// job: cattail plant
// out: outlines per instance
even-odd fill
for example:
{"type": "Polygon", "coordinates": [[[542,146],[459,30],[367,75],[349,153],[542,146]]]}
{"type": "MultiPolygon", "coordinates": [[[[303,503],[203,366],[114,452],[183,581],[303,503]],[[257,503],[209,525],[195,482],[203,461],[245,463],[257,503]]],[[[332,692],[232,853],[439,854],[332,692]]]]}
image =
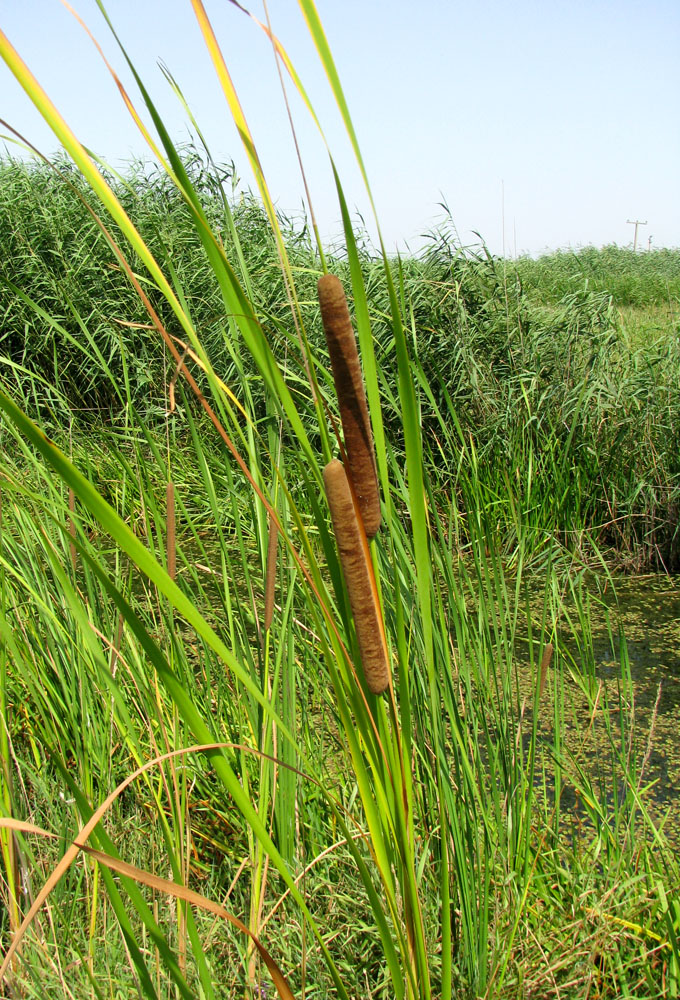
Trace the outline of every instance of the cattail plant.
{"type": "Polygon", "coordinates": [[[68,520],[68,529],[70,537],[69,542],[69,547],[70,559],[73,572],[75,574],[77,566],[77,552],[75,543],[76,533],[76,527],[74,518],[75,508],[75,494],[72,488],[70,488],[68,498],[69,515],[68,520]]]}
{"type": "Polygon", "coordinates": [[[342,569],[347,588],[356,630],[364,675],[370,691],[377,695],[382,694],[389,685],[390,674],[388,656],[382,618],[372,572],[368,548],[360,522],[345,469],[341,462],[335,458],[324,469],[324,482],[342,569]]]}
{"type": "Polygon", "coordinates": [[[271,627],[274,612],[276,580],[276,568],[278,541],[278,528],[274,519],[270,515],[268,527],[268,542],[266,568],[265,591],[264,630],[268,631],[271,627]]]}
{"type": "Polygon", "coordinates": [[[541,660],[539,676],[539,700],[542,698],[553,653],[554,648],[552,642],[547,642],[544,648],[543,655],[541,660]]]}
{"type": "Polygon", "coordinates": [[[167,535],[166,548],[167,570],[169,576],[174,580],[176,576],[176,531],[175,508],[175,492],[174,483],[171,479],[166,486],[166,531],[167,535]]]}
{"type": "Polygon", "coordinates": [[[366,536],[370,540],[378,531],[381,521],[380,503],[373,441],[357,345],[342,284],[336,276],[326,273],[318,281],[318,296],[338,400],[344,437],[344,446],[347,457],[347,471],[357,498],[366,536]]]}

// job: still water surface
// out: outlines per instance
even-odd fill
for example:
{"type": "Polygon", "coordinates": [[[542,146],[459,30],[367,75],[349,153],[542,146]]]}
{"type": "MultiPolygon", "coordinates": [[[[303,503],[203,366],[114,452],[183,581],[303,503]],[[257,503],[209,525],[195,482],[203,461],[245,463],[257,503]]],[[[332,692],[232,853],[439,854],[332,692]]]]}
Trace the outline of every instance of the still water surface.
{"type": "MultiPolygon", "coordinates": [[[[628,661],[631,680],[635,723],[633,733],[635,757],[641,770],[640,786],[651,786],[649,793],[655,816],[659,821],[665,820],[666,831],[674,840],[673,828],[680,833],[680,578],[657,575],[639,577],[616,577],[614,593],[611,588],[605,589],[602,600],[605,607],[598,609],[597,602],[591,608],[593,646],[596,679],[601,682],[611,705],[615,706],[620,690],[621,662],[628,661]]],[[[581,718],[581,724],[587,724],[587,718],[581,718]]]]}

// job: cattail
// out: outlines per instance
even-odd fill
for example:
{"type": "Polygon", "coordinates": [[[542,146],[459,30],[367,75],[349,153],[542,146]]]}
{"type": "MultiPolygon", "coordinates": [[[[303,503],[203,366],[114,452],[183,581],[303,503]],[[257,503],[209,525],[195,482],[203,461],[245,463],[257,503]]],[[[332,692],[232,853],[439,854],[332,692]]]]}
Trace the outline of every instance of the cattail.
{"type": "Polygon", "coordinates": [[[539,700],[542,697],[546,682],[548,670],[549,668],[553,653],[553,644],[549,642],[545,645],[540,666],[539,689],[539,700]]]}
{"type": "Polygon", "coordinates": [[[268,631],[272,625],[275,597],[276,569],[278,538],[278,526],[270,514],[269,521],[268,548],[267,553],[265,587],[264,630],[268,631]]]}
{"type": "Polygon", "coordinates": [[[357,498],[366,536],[370,539],[378,532],[381,520],[380,501],[372,435],[360,363],[354,334],[343,286],[336,276],[327,273],[318,280],[318,296],[338,400],[348,466],[347,471],[357,498]]]}
{"type": "Polygon", "coordinates": [[[73,515],[75,511],[75,494],[73,488],[69,488],[68,503],[69,511],[68,526],[68,530],[71,537],[69,541],[70,558],[73,572],[75,574],[77,566],[77,550],[74,541],[76,537],[76,527],[73,515]]]}
{"type": "Polygon", "coordinates": [[[174,483],[170,480],[166,486],[166,547],[167,569],[168,574],[174,581],[176,574],[176,533],[175,510],[175,496],[174,483]]]}
{"type": "Polygon", "coordinates": [[[352,611],[364,674],[368,688],[376,695],[383,693],[389,685],[390,674],[387,648],[380,608],[373,579],[368,548],[362,526],[359,520],[344,466],[339,460],[333,460],[324,469],[324,482],[338,551],[352,611]]]}
{"type": "Polygon", "coordinates": [[[123,614],[119,612],[116,634],[111,648],[109,664],[110,673],[115,677],[116,671],[116,666],[120,653],[124,631],[125,620],[123,614]]]}

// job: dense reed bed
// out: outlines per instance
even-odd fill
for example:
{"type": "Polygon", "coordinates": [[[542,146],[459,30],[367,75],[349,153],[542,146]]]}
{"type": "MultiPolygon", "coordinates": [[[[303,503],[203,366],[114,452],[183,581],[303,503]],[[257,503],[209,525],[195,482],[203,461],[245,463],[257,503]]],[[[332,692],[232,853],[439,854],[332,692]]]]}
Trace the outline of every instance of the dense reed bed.
{"type": "MultiPolygon", "coordinates": [[[[505,261],[491,257],[481,248],[463,248],[445,225],[420,256],[388,262],[410,318],[414,371],[425,434],[425,456],[435,479],[450,483],[451,470],[437,434],[452,410],[462,440],[478,455],[478,476],[508,552],[522,524],[536,532],[536,543],[553,536],[585,558],[604,548],[612,562],[634,570],[679,568],[680,425],[679,352],[680,251],[641,253],[614,247],[557,253],[534,260],[505,261]]],[[[29,372],[32,411],[55,428],[65,423],[119,425],[129,396],[146,421],[163,426],[165,356],[144,307],[120,268],[111,263],[107,240],[89,213],[86,184],[63,163],[50,166],[4,160],[0,166],[0,236],[7,251],[0,269],[1,350],[7,379],[19,381],[29,372]]],[[[109,178],[122,204],[156,258],[170,261],[199,329],[205,351],[228,380],[239,370],[225,337],[219,291],[184,199],[165,172],[137,163],[123,180],[109,178]]],[[[208,220],[240,270],[252,275],[251,291],[277,349],[299,359],[300,345],[288,328],[285,285],[264,206],[253,195],[233,191],[233,168],[216,168],[195,150],[184,149],[183,162],[208,220]]],[[[392,447],[402,448],[398,395],[387,291],[381,279],[382,259],[364,246],[357,255],[365,285],[372,333],[386,388],[382,415],[392,447]]],[[[313,350],[323,353],[323,336],[317,316],[314,245],[303,221],[279,219],[289,258],[296,271],[299,309],[313,350]]],[[[240,359],[258,412],[266,408],[254,361],[240,359]]],[[[167,303],[151,289],[150,299],[181,344],[184,340],[167,303]]],[[[332,258],[333,269],[346,281],[350,272],[344,251],[332,258]]]]}
{"type": "MultiPolygon", "coordinates": [[[[74,162],[0,167],[2,450],[0,473],[0,705],[3,992],[10,996],[279,997],[676,997],[680,988],[680,868],[647,782],[654,719],[638,716],[624,638],[608,682],[598,670],[584,568],[608,546],[613,557],[640,566],[677,560],[677,286],[668,284],[668,330],[654,342],[630,339],[611,296],[579,280],[555,298],[525,292],[533,262],[508,263],[459,246],[444,229],[421,257],[398,260],[359,247],[336,175],[346,245],[333,255],[274,212],[261,172],[259,199],[230,191],[230,175],[204,154],[174,148],[140,80],[140,93],[159,134],[160,162],[120,180],[93,163],[0,35],[1,54],[55,130],[74,162]],[[358,352],[338,301],[343,285],[358,352]]],[[[352,138],[351,124],[313,3],[301,6],[352,138]]],[[[202,4],[192,3],[216,68],[225,69],[202,4]]],[[[225,84],[225,96],[251,149],[255,148],[234,97],[225,84]]]]}

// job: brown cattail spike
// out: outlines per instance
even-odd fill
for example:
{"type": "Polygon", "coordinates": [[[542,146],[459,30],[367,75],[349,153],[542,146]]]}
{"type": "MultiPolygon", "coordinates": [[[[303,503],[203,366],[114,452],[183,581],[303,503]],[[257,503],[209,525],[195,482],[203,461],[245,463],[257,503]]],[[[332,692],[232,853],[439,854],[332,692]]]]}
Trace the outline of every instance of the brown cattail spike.
{"type": "Polygon", "coordinates": [[[175,491],[173,481],[169,481],[166,485],[166,549],[167,571],[170,577],[174,580],[176,576],[176,530],[175,507],[175,491]]]}
{"type": "Polygon", "coordinates": [[[69,490],[68,503],[69,510],[68,527],[69,533],[71,537],[69,541],[70,557],[73,573],[75,574],[77,566],[77,552],[75,544],[76,532],[76,527],[74,519],[75,505],[75,495],[74,491],[71,487],[69,490]]]}
{"type": "Polygon", "coordinates": [[[370,540],[378,532],[381,520],[380,503],[372,434],[356,341],[342,284],[336,276],[327,273],[318,280],[318,294],[324,328],[331,361],[344,436],[344,445],[348,463],[347,471],[357,497],[366,535],[370,540]]]}
{"type": "Polygon", "coordinates": [[[542,697],[547,678],[548,671],[553,653],[553,645],[551,642],[547,642],[544,648],[543,654],[540,666],[539,677],[539,701],[542,697]]]}
{"type": "Polygon", "coordinates": [[[270,514],[268,528],[268,543],[266,567],[264,626],[265,632],[270,629],[273,618],[275,599],[276,573],[278,538],[278,527],[274,519],[270,514]]]}
{"type": "Polygon", "coordinates": [[[390,673],[388,655],[381,613],[372,573],[368,548],[354,502],[344,466],[339,460],[333,460],[324,469],[324,481],[338,552],[353,615],[363,670],[367,685],[371,692],[377,695],[381,694],[389,687],[390,673]]]}

